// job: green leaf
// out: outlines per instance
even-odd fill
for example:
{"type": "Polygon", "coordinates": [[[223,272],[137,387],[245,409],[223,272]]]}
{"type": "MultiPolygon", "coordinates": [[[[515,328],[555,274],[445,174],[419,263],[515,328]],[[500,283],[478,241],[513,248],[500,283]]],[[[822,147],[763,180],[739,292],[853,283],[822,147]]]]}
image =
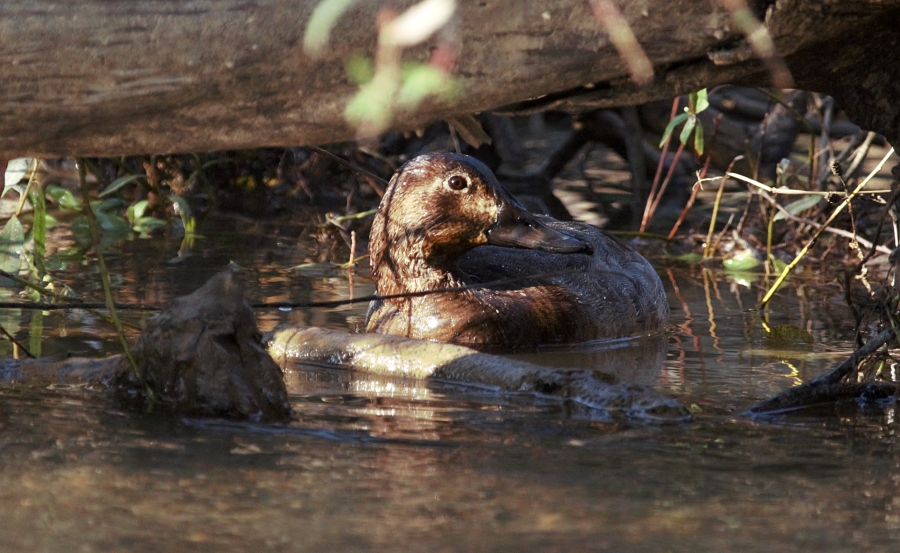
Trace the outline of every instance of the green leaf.
{"type": "Polygon", "coordinates": [[[92,237],[90,229],[90,225],[85,215],[81,214],[72,219],[69,225],[69,229],[74,236],[77,242],[83,244],[90,244],[92,240],[92,237]]]}
{"type": "Polygon", "coordinates": [[[43,322],[43,312],[39,310],[33,310],[31,317],[31,321],[29,325],[29,343],[28,348],[30,353],[36,357],[40,357],[42,352],[43,322]]]}
{"type": "Polygon", "coordinates": [[[81,210],[81,202],[71,191],[54,185],[48,185],[46,188],[46,192],[59,207],[66,210],[81,210]]]}
{"type": "Polygon", "coordinates": [[[685,121],[689,116],[686,112],[678,115],[671,119],[666,128],[663,134],[662,138],[658,147],[662,148],[669,139],[675,128],[678,125],[685,121]]]}
{"type": "Polygon", "coordinates": [[[231,163],[237,163],[237,160],[229,158],[219,158],[208,161],[201,166],[201,170],[205,170],[216,166],[231,163]]]}
{"type": "Polygon", "coordinates": [[[690,92],[688,95],[688,105],[685,109],[685,112],[690,113],[696,113],[694,107],[697,102],[697,92],[690,92]]]}
{"type": "Polygon", "coordinates": [[[744,272],[752,270],[760,265],[760,261],[750,252],[742,252],[729,259],[722,260],[723,265],[728,272],[744,272]]]}
{"type": "MultiPolygon", "coordinates": [[[[784,206],[784,210],[793,215],[797,215],[797,214],[812,208],[816,206],[822,200],[821,196],[812,195],[814,196],[807,196],[798,200],[796,200],[784,206]]],[[[778,221],[786,218],[785,212],[780,211],[774,216],[774,221],[778,221]]]]}
{"type": "Polygon", "coordinates": [[[131,227],[125,219],[119,216],[102,212],[96,212],[95,215],[99,226],[102,232],[115,236],[123,236],[128,235],[131,231],[131,227]]]}
{"type": "Polygon", "coordinates": [[[696,125],[697,120],[696,115],[690,114],[680,134],[679,139],[682,144],[686,144],[689,138],[691,133],[694,129],[696,125]]]}
{"type": "Polygon", "coordinates": [[[392,117],[393,113],[389,99],[392,94],[385,94],[382,86],[374,80],[360,87],[359,91],[353,96],[346,106],[344,114],[346,120],[351,124],[358,127],[366,125],[375,129],[383,129],[387,127],[392,117]]]}
{"type": "Polygon", "coordinates": [[[192,217],[190,206],[186,200],[174,194],[169,196],[170,201],[174,203],[175,210],[185,224],[192,217]]]}
{"type": "MultiPolygon", "coordinates": [[[[788,265],[787,263],[771,255],[770,254],[769,259],[773,266],[774,272],[776,275],[780,275],[788,265]]],[[[789,274],[788,279],[791,278],[789,274]]]]}
{"type": "Polygon", "coordinates": [[[63,270],[67,268],[70,263],[80,263],[84,261],[85,255],[85,249],[78,247],[72,247],[55,250],[48,258],[47,263],[49,270],[63,270]]]}
{"type": "Polygon", "coordinates": [[[687,253],[676,256],[674,258],[676,261],[689,264],[695,264],[701,262],[703,258],[702,254],[695,252],[690,252],[692,253],[687,253]]]}
{"type": "Polygon", "coordinates": [[[704,133],[702,124],[696,126],[694,138],[694,150],[698,156],[703,154],[704,150],[704,133]]]}
{"type": "Polygon", "coordinates": [[[345,62],[345,70],[349,78],[357,85],[362,85],[368,82],[373,78],[375,71],[373,62],[368,58],[357,54],[353,54],[348,57],[345,62]]]}
{"type": "Polygon", "coordinates": [[[102,212],[106,213],[119,208],[125,205],[125,203],[122,199],[116,198],[107,198],[107,199],[92,201],[91,204],[91,209],[96,213],[102,212]]]}
{"type": "Polygon", "coordinates": [[[726,271],[727,278],[735,283],[748,289],[750,289],[754,283],[761,279],[762,275],[758,272],[740,271],[726,271]]]}
{"type": "Polygon", "coordinates": [[[359,0],[322,0],[313,11],[306,28],[303,39],[304,50],[311,55],[318,55],[324,50],[332,29],[342,15],[359,0]]]}
{"type": "Polygon", "coordinates": [[[5,181],[4,194],[6,189],[14,186],[24,179],[33,161],[32,158],[17,158],[9,161],[5,170],[5,181]]]}
{"type": "Polygon", "coordinates": [[[17,275],[21,269],[25,238],[23,228],[17,217],[13,214],[0,232],[0,269],[10,274],[17,275]]]}
{"type": "Polygon", "coordinates": [[[149,204],[149,200],[142,200],[128,207],[126,211],[126,217],[129,222],[134,225],[136,221],[142,218],[149,204]]]}
{"type": "Polygon", "coordinates": [[[37,270],[38,275],[41,279],[46,272],[45,264],[46,246],[47,217],[45,197],[39,185],[36,182],[29,194],[29,199],[34,209],[32,226],[33,252],[34,264],[37,270]]]}
{"type": "Polygon", "coordinates": [[[144,179],[145,175],[135,174],[131,174],[116,179],[111,183],[104,190],[99,193],[99,197],[102,198],[109,195],[123,187],[130,182],[140,179],[144,179]]]}
{"type": "Polygon", "coordinates": [[[166,221],[152,217],[142,217],[137,220],[133,226],[133,230],[144,237],[155,230],[166,227],[167,223],[166,221]]]}
{"type": "Polygon", "coordinates": [[[452,77],[445,72],[427,64],[414,64],[405,71],[397,98],[398,104],[410,109],[417,107],[427,96],[449,96],[456,87],[452,77]]]}
{"type": "Polygon", "coordinates": [[[709,106],[708,93],[706,88],[696,92],[695,96],[694,107],[694,113],[698,114],[706,110],[709,106]]]}
{"type": "Polygon", "coordinates": [[[173,203],[176,211],[180,217],[184,227],[186,237],[195,234],[196,220],[193,218],[190,206],[186,200],[176,195],[170,195],[169,198],[173,203]]]}

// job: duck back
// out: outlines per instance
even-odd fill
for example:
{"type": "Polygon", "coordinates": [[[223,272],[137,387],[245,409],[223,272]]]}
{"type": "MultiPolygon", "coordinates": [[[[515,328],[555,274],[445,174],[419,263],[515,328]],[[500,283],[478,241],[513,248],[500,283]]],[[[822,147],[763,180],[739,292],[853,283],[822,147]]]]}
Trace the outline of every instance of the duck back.
{"type": "MultiPolygon", "coordinates": [[[[495,303],[502,298],[519,299],[513,302],[529,313],[518,313],[506,320],[516,321],[523,342],[529,340],[537,333],[542,335],[539,343],[571,342],[603,338],[616,338],[654,332],[664,329],[668,323],[669,309],[662,283],[653,267],[638,253],[614,237],[591,225],[543,218],[548,226],[594,245],[592,254],[557,254],[534,250],[484,245],[473,249],[458,259],[456,270],[460,279],[468,284],[511,281],[508,285],[491,286],[479,294],[484,302],[495,303]]],[[[507,346],[516,341],[512,336],[502,341],[507,346]]]]}

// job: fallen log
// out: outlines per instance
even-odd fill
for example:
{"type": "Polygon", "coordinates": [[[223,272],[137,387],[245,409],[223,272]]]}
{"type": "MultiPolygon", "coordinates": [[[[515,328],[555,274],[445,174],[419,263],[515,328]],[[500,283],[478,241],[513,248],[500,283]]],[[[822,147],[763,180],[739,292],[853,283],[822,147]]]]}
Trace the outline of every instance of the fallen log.
{"type": "MultiPolygon", "coordinates": [[[[689,418],[689,412],[678,402],[647,387],[627,384],[612,376],[592,370],[551,368],[480,352],[465,347],[388,335],[370,334],[351,334],[334,330],[310,327],[285,327],[276,330],[269,338],[268,351],[284,370],[289,370],[291,363],[324,363],[376,375],[409,379],[434,379],[462,385],[488,387],[499,391],[537,394],[541,396],[566,400],[591,409],[599,416],[621,414],[628,417],[646,420],[680,421],[689,418]]],[[[642,365],[656,361],[660,364],[665,351],[630,347],[629,351],[609,350],[608,365],[614,367],[620,362],[642,365]]],[[[601,362],[597,368],[601,370],[607,365],[601,362]]]]}
{"type": "MultiPolygon", "coordinates": [[[[112,156],[326,143],[355,138],[358,132],[344,121],[344,108],[358,90],[343,68],[352,53],[374,59],[381,2],[356,2],[339,18],[320,57],[311,56],[303,47],[305,31],[319,0],[6,0],[0,8],[0,58],[4,72],[0,84],[0,159],[24,156],[112,156]]],[[[428,63],[439,44],[463,93],[443,100],[428,100],[415,110],[395,112],[391,128],[406,129],[461,113],[470,113],[533,99],[512,109],[564,109],[573,111],[641,103],[723,83],[771,85],[769,71],[750,53],[742,32],[732,23],[728,11],[717,3],[682,0],[648,0],[616,3],[656,74],[651,84],[639,88],[629,78],[629,70],[587,0],[558,0],[551,4],[519,0],[486,0],[458,3],[451,23],[431,39],[406,49],[404,59],[428,63]]],[[[831,93],[859,125],[895,139],[900,135],[900,67],[896,62],[900,0],[849,0],[823,3],[819,0],[749,1],[750,12],[765,22],[778,56],[783,56],[797,87],[831,93]]],[[[414,2],[397,2],[402,9],[414,2]]]]}

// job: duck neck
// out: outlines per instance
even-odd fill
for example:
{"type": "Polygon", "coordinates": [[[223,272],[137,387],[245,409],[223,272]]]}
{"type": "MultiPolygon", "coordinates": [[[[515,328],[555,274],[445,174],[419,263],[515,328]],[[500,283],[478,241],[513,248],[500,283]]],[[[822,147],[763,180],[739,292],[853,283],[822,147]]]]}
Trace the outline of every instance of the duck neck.
{"type": "Polygon", "coordinates": [[[421,292],[448,288],[461,284],[452,274],[453,261],[445,256],[430,255],[422,246],[420,241],[395,240],[390,246],[379,251],[372,250],[373,275],[376,280],[379,295],[421,292]]]}

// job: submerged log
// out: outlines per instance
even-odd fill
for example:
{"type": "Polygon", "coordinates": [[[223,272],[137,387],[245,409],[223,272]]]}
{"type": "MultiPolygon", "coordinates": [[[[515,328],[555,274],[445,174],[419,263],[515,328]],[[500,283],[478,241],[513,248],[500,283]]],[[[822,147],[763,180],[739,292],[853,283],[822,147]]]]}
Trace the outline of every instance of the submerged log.
{"type": "MultiPolygon", "coordinates": [[[[289,363],[316,362],[344,366],[356,371],[392,377],[441,380],[464,385],[488,386],[503,391],[534,394],[567,400],[604,414],[620,413],[633,418],[652,420],[686,420],[690,413],[678,402],[647,387],[627,384],[610,375],[591,370],[550,368],[490,354],[480,353],[466,347],[387,335],[371,334],[354,334],[321,328],[301,327],[285,327],[276,330],[268,342],[269,353],[287,370],[289,363]]],[[[604,352],[610,365],[660,366],[666,348],[651,348],[619,348],[604,352]]]]}
{"type": "MultiPolygon", "coordinates": [[[[5,0],[0,8],[0,57],[4,71],[0,84],[0,157],[72,155],[107,156],[327,143],[356,137],[356,130],[345,124],[344,109],[357,90],[343,67],[352,53],[374,58],[379,14],[387,2],[357,2],[338,19],[322,56],[313,58],[303,49],[304,34],[318,0],[5,0]]],[[[723,83],[771,85],[770,72],[757,60],[721,3],[686,0],[615,1],[656,73],[651,85],[639,88],[630,81],[628,68],[586,0],[558,0],[550,4],[523,0],[459,1],[452,22],[435,37],[405,50],[404,59],[425,62],[438,54],[448,60],[463,92],[454,98],[427,102],[414,112],[396,112],[393,128],[412,128],[438,119],[539,98],[519,108],[580,110],[641,103],[723,83]]],[[[896,64],[900,0],[780,0],[747,2],[759,20],[764,18],[778,55],[784,57],[796,87],[831,93],[859,125],[897,139],[900,129],[900,64],[896,64]]],[[[413,1],[394,2],[403,9],[413,1]]]]}

